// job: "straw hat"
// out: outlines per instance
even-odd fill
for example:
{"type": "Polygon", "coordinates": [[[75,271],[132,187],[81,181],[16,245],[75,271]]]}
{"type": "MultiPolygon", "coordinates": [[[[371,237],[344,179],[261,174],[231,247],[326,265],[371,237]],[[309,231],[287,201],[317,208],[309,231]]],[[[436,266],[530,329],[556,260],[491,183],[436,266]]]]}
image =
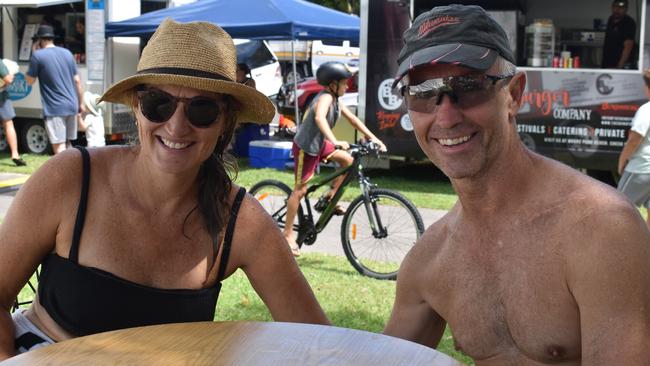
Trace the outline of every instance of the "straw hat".
{"type": "Polygon", "coordinates": [[[201,90],[232,95],[241,103],[242,108],[237,117],[237,122],[255,122],[265,124],[271,121],[275,113],[275,109],[272,103],[266,96],[254,89],[236,82],[236,49],[231,38],[222,28],[207,22],[178,23],[168,18],[163,21],[144,48],[135,75],[122,80],[110,87],[99,100],[130,105],[133,88],[140,84],[167,84],[190,87],[201,90]]]}

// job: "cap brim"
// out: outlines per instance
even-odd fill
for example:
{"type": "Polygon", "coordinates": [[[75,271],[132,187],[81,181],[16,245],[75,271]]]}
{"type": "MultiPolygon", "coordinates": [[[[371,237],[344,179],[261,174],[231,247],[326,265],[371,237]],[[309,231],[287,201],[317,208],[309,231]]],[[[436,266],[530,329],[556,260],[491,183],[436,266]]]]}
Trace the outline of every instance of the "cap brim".
{"type": "Polygon", "coordinates": [[[134,95],[129,92],[135,87],[142,84],[176,85],[189,87],[201,90],[231,95],[240,102],[242,108],[239,112],[237,118],[237,122],[254,122],[260,124],[269,124],[275,115],[275,108],[273,104],[266,96],[255,89],[239,83],[228,81],[197,77],[173,74],[160,74],[152,73],[150,74],[142,74],[136,75],[126,78],[110,87],[101,97],[98,102],[104,101],[129,105],[131,104],[130,98],[134,95]]]}
{"type": "Polygon", "coordinates": [[[393,85],[394,88],[407,72],[419,66],[425,65],[450,64],[462,66],[481,71],[489,69],[497,58],[497,52],[489,48],[469,44],[454,43],[450,44],[444,44],[422,49],[417,51],[400,63],[393,85]]]}

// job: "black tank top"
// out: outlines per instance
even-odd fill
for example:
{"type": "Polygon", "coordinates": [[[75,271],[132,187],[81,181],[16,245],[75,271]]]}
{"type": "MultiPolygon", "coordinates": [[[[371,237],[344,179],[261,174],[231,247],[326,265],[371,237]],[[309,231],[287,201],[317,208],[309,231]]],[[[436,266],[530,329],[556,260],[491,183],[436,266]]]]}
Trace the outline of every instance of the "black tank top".
{"type": "MultiPolygon", "coordinates": [[[[226,230],[216,284],[212,287],[198,290],[182,289],[160,289],[145,286],[123,279],[101,269],[83,266],[78,263],[79,242],[84,223],[88,198],[90,171],[90,160],[88,152],[83,148],[79,148],[83,158],[83,183],[70,251],[69,258],[64,258],[54,253],[48,254],[42,264],[42,270],[38,291],[40,302],[54,320],[66,331],[76,336],[82,336],[107,331],[140,326],[179,322],[212,321],[214,317],[216,304],[227,265],[237,214],[245,193],[245,188],[240,189],[232,206],[230,218],[226,230]]],[[[218,246],[214,243],[216,259],[218,246]]]]}

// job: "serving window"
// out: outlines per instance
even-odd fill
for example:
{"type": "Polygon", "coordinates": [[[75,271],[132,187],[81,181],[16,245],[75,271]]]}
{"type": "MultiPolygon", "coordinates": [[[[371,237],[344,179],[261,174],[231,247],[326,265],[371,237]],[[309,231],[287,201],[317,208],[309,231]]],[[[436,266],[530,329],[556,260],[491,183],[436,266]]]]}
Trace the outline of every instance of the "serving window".
{"type": "Polygon", "coordinates": [[[85,25],[84,6],[83,2],[72,3],[34,8],[18,8],[15,24],[18,34],[18,57],[19,61],[28,61],[31,55],[32,43],[32,37],[37,32],[39,25],[44,24],[52,26],[56,37],[54,40],[55,45],[67,48],[72,52],[76,59],[77,63],[85,63],[85,25]]]}
{"type": "MultiPolygon", "coordinates": [[[[412,0],[414,17],[436,6],[458,3],[469,5],[479,5],[489,11],[502,26],[508,35],[517,59],[517,66],[549,68],[603,68],[603,60],[606,56],[605,45],[605,37],[609,18],[613,13],[613,0],[490,0],[474,1],[452,0],[447,1],[433,0],[412,0]]],[[[635,23],[634,36],[634,46],[628,60],[622,69],[637,69],[650,66],[645,60],[648,59],[646,23],[646,8],[649,0],[627,0],[626,15],[635,23]]],[[[609,66],[604,68],[617,68],[609,66]]]]}

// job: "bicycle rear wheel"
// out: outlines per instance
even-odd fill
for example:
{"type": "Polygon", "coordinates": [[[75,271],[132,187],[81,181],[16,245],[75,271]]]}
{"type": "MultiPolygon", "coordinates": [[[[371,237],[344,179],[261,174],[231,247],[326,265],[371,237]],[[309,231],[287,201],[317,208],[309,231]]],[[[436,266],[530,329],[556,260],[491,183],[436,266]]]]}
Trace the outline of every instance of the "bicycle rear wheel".
{"type": "MultiPolygon", "coordinates": [[[[285,183],[275,180],[264,180],[255,184],[249,191],[257,200],[278,225],[283,230],[286,224],[285,220],[287,209],[286,203],[292,191],[285,183]]],[[[299,226],[303,219],[302,208],[299,207],[297,215],[299,226]]],[[[294,237],[297,237],[297,225],[294,225],[294,237]]]]}
{"type": "Polygon", "coordinates": [[[362,195],[351,202],[342,221],[341,236],[344,252],[352,265],[359,273],[378,279],[396,279],[401,262],[420,236],[425,231],[421,216],[413,204],[406,197],[395,191],[384,189],[373,189],[370,193],[370,203],[367,208],[362,195]],[[373,232],[370,214],[378,225],[377,232],[373,232]]]}

